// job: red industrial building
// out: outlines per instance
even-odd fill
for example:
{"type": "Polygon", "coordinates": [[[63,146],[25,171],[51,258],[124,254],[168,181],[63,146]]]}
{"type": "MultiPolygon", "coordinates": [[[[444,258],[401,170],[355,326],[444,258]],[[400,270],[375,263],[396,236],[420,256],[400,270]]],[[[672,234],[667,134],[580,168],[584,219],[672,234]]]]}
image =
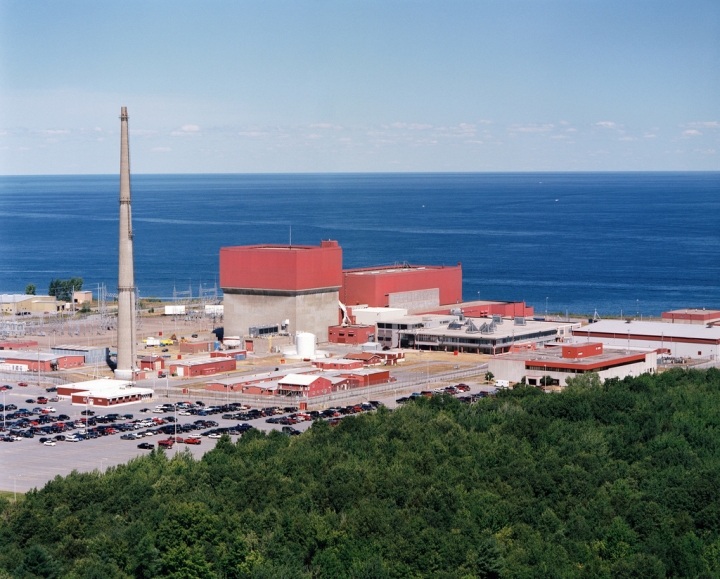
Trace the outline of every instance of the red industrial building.
{"type": "Polygon", "coordinates": [[[689,324],[699,324],[720,323],[720,310],[692,309],[680,309],[661,313],[662,322],[672,323],[689,324]]]}
{"type": "Polygon", "coordinates": [[[183,354],[192,354],[208,352],[212,351],[213,347],[213,342],[184,342],[179,344],[179,351],[183,354]]]}
{"type": "Polygon", "coordinates": [[[341,301],[347,305],[365,304],[371,307],[404,307],[414,309],[413,305],[426,303],[432,308],[432,301],[436,301],[435,305],[455,304],[462,301],[462,272],[461,263],[456,266],[433,266],[411,265],[350,269],[342,271],[341,301]],[[429,294],[430,290],[437,290],[435,298],[429,294]]]}
{"type": "Polygon", "coordinates": [[[525,302],[474,301],[457,304],[451,307],[423,310],[414,313],[418,314],[449,315],[452,309],[461,309],[465,317],[488,317],[494,315],[499,315],[503,317],[532,317],[534,314],[534,307],[525,305],[525,302]]]}
{"type": "Polygon", "coordinates": [[[331,359],[319,359],[312,362],[313,366],[323,370],[339,370],[344,371],[356,369],[362,369],[364,365],[361,360],[354,360],[343,358],[333,358],[331,359]]]}
{"type": "Polygon", "coordinates": [[[385,362],[383,358],[379,352],[361,352],[357,353],[350,353],[344,356],[350,360],[355,360],[361,362],[365,367],[370,366],[381,365],[385,362]]]}
{"type": "Polygon", "coordinates": [[[312,397],[331,393],[337,389],[333,387],[332,381],[326,377],[318,375],[298,374],[289,374],[278,381],[277,394],[281,396],[292,396],[296,395],[304,397],[312,397]]]}
{"type": "Polygon", "coordinates": [[[24,350],[38,347],[38,341],[6,341],[4,342],[0,342],[0,350],[24,350]]]}
{"type": "Polygon", "coordinates": [[[319,246],[259,245],[221,248],[220,253],[220,284],[224,294],[224,313],[225,333],[229,335],[247,336],[252,328],[266,328],[268,335],[272,334],[274,326],[292,333],[303,331],[315,334],[321,343],[328,340],[328,327],[337,323],[339,291],[342,281],[342,250],[336,240],[324,240],[319,246]],[[284,320],[289,321],[289,327],[282,328],[284,320]]]}
{"type": "Polygon", "coordinates": [[[233,371],[237,369],[237,363],[235,358],[227,357],[207,357],[195,360],[179,360],[170,363],[170,372],[179,376],[184,377],[206,376],[222,372],[233,371]]]}
{"type": "Polygon", "coordinates": [[[391,381],[389,370],[373,369],[366,369],[341,373],[341,376],[348,379],[350,388],[357,388],[383,384],[387,383],[391,381]]]}
{"type": "Polygon", "coordinates": [[[148,356],[140,359],[140,366],[141,370],[147,370],[151,371],[156,370],[161,370],[165,368],[164,359],[160,357],[156,356],[148,356]]]}
{"type": "Polygon", "coordinates": [[[84,356],[74,355],[63,355],[51,354],[27,351],[4,350],[0,352],[0,363],[27,366],[28,371],[38,371],[38,369],[46,372],[83,366],[85,362],[84,356]]]}
{"type": "Polygon", "coordinates": [[[375,335],[375,326],[365,325],[350,325],[346,326],[332,326],[328,328],[329,335],[328,340],[333,343],[359,345],[368,342],[371,336],[375,335]]]}

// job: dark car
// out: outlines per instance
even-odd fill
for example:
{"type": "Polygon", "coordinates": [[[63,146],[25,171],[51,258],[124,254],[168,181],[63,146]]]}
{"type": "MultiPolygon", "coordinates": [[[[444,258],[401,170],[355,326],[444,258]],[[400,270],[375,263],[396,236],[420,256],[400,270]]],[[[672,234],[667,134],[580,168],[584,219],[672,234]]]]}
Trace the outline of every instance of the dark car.
{"type": "Polygon", "coordinates": [[[30,398],[25,401],[28,404],[34,404],[36,403],[35,399],[30,398]]]}
{"type": "Polygon", "coordinates": [[[82,412],[81,410],[81,415],[87,416],[91,416],[95,415],[95,411],[91,410],[83,410],[82,412]]]}
{"type": "Polygon", "coordinates": [[[143,442],[144,443],[140,443],[137,447],[141,449],[149,450],[153,450],[154,449],[154,445],[153,443],[143,442]]]}

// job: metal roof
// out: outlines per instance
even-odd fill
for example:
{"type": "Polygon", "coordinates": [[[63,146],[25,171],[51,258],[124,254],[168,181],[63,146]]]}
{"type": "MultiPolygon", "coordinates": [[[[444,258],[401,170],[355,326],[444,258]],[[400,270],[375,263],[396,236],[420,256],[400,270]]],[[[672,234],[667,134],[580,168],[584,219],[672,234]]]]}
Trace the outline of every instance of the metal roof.
{"type": "Polygon", "coordinates": [[[277,382],[281,385],[289,384],[287,385],[309,386],[321,376],[318,375],[296,374],[289,374],[277,382]]]}
{"type": "Polygon", "coordinates": [[[635,321],[627,322],[623,320],[601,320],[595,323],[587,325],[573,331],[575,336],[584,336],[588,331],[591,335],[595,333],[610,334],[620,337],[630,334],[635,337],[640,336],[647,336],[662,339],[663,337],[670,338],[713,340],[720,342],[720,326],[708,326],[701,324],[673,324],[664,322],[648,321],[635,321]]]}
{"type": "Polygon", "coordinates": [[[43,362],[50,362],[73,354],[55,354],[38,352],[10,350],[2,350],[0,353],[0,360],[6,359],[23,360],[34,362],[42,361],[43,362]]]}

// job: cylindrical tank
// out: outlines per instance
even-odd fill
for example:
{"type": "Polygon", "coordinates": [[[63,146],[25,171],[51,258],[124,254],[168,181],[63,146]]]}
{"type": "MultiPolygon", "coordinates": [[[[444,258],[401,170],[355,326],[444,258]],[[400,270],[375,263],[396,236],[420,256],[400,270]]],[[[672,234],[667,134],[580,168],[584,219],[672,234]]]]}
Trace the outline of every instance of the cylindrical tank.
{"type": "Polygon", "coordinates": [[[316,337],[314,334],[305,332],[297,332],[296,337],[296,343],[297,355],[301,358],[314,358],[315,354],[315,347],[316,337]]]}

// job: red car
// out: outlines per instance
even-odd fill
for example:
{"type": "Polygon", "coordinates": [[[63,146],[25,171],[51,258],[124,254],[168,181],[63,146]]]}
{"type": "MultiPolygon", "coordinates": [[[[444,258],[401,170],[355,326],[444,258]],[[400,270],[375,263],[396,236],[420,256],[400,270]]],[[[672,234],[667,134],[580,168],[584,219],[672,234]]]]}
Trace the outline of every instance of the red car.
{"type": "Polygon", "coordinates": [[[190,438],[185,439],[185,444],[201,445],[201,439],[199,438],[192,437],[190,438]]]}
{"type": "Polygon", "coordinates": [[[161,446],[167,448],[171,448],[173,445],[173,441],[169,439],[165,439],[163,440],[159,440],[158,442],[158,446],[161,446]]]}
{"type": "Polygon", "coordinates": [[[28,385],[28,383],[24,382],[18,382],[18,386],[23,387],[27,387],[28,385]]]}

